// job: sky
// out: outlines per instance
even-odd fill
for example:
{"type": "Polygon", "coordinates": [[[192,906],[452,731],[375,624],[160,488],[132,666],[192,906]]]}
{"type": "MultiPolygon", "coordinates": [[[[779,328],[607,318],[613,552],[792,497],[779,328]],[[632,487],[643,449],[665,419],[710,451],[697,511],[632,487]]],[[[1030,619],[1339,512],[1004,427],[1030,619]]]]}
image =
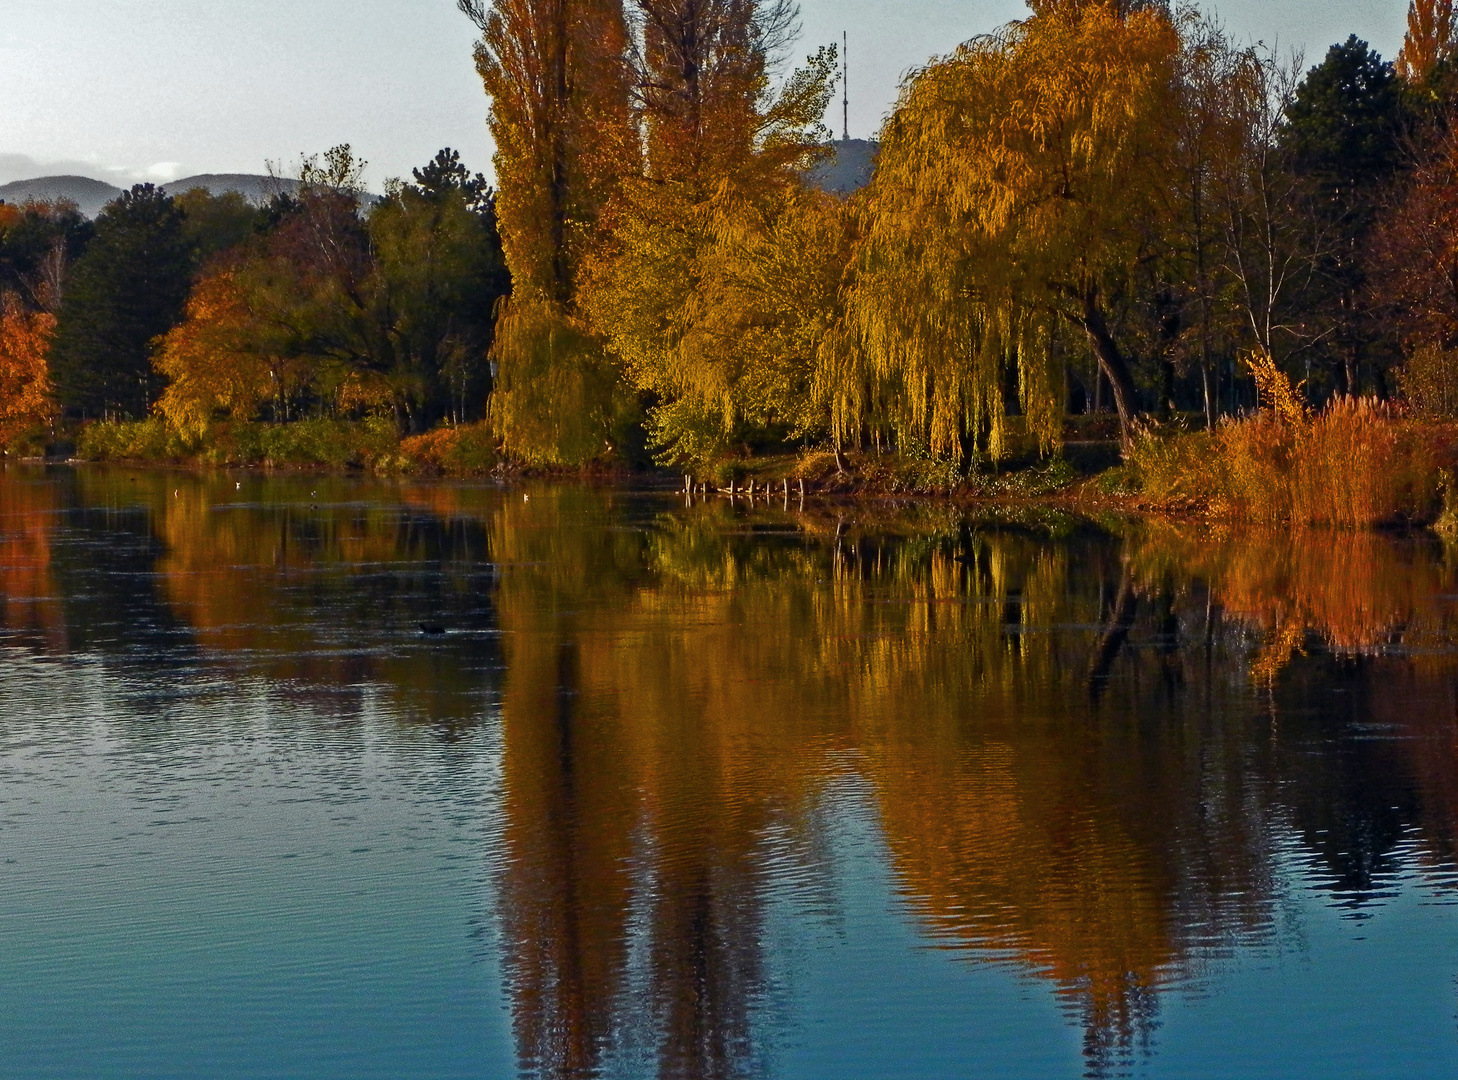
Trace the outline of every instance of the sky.
{"type": "MultiPolygon", "coordinates": [[[[0,182],[65,172],[87,175],[124,185],[143,180],[165,181],[208,172],[264,172],[270,160],[287,170],[302,155],[347,142],[370,163],[365,179],[377,191],[387,177],[404,176],[444,146],[456,147],[468,167],[488,172],[491,144],[485,128],[486,103],[470,57],[476,29],[446,0],[0,0],[0,182]]],[[[852,138],[872,137],[894,102],[901,75],[969,38],[1027,13],[1021,0],[800,0],[802,32],[794,58],[849,33],[849,132],[852,138]]],[[[1308,65],[1319,60],[1328,45],[1356,32],[1388,58],[1395,56],[1404,31],[1407,0],[1222,0],[1204,3],[1236,38],[1303,50],[1308,65]]],[[[840,136],[839,93],[827,121],[840,136]]]]}

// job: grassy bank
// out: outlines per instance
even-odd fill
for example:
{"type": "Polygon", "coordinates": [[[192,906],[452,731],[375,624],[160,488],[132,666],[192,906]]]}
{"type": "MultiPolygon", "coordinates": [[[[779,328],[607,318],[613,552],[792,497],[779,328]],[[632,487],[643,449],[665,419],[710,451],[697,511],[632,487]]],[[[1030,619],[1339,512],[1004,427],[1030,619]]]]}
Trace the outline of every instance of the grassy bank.
{"type": "MultiPolygon", "coordinates": [[[[1264,524],[1358,528],[1406,524],[1437,524],[1458,529],[1458,425],[1417,418],[1402,408],[1368,399],[1337,399],[1320,411],[1308,410],[1288,383],[1272,388],[1261,411],[1201,431],[1173,424],[1145,427],[1121,457],[1112,440],[1069,438],[1061,456],[1043,459],[1030,451],[1006,463],[963,469],[951,460],[913,453],[812,449],[727,460],[691,479],[712,491],[783,490],[846,497],[929,497],[964,502],[1042,502],[1078,505],[1086,510],[1140,510],[1264,524]]],[[[473,476],[524,472],[499,454],[497,441],[485,424],[451,426],[403,439],[386,417],[353,421],[312,419],[283,424],[241,423],[215,425],[202,435],[188,437],[159,417],[140,422],[90,423],[76,432],[75,457],[91,461],[356,470],[377,474],[473,476]]],[[[681,476],[661,475],[664,486],[677,485],[681,476]]]]}
{"type": "Polygon", "coordinates": [[[382,417],[351,421],[316,418],[281,424],[255,423],[220,423],[197,435],[184,434],[159,416],[133,422],[92,422],[75,432],[75,458],[90,461],[123,461],[220,466],[300,467],[340,470],[356,469],[379,474],[484,475],[498,465],[495,439],[484,424],[449,426],[402,439],[392,421],[382,417]]]}

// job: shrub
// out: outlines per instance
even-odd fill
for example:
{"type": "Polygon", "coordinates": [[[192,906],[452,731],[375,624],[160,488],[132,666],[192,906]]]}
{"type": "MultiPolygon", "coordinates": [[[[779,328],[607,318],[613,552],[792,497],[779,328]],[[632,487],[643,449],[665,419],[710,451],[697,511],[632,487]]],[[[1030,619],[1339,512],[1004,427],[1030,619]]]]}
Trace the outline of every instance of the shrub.
{"type": "Polygon", "coordinates": [[[378,470],[390,468],[398,454],[399,440],[393,421],[385,417],[372,417],[357,421],[311,418],[283,424],[245,423],[215,426],[209,437],[209,448],[204,456],[216,464],[244,464],[322,466],[340,469],[350,467],[378,470]]]}
{"type": "Polygon", "coordinates": [[[1418,414],[1428,417],[1442,419],[1458,418],[1458,355],[1434,343],[1425,343],[1416,347],[1397,373],[1397,381],[1402,394],[1418,414]]]}
{"type": "Polygon", "coordinates": [[[333,468],[358,467],[377,471],[392,468],[398,458],[399,440],[392,421],[385,416],[350,422],[317,417],[283,424],[253,423],[218,423],[196,436],[184,436],[161,415],[134,422],[97,422],[86,425],[77,438],[77,456],[89,460],[199,461],[214,464],[327,466],[333,468]]]}
{"type": "Polygon", "coordinates": [[[457,475],[488,473],[497,461],[496,439],[486,422],[475,424],[443,427],[402,440],[399,448],[400,464],[406,469],[457,475]]]}
{"type": "Polygon", "coordinates": [[[1207,505],[1221,496],[1224,490],[1213,434],[1208,432],[1162,432],[1154,428],[1146,428],[1137,434],[1128,452],[1125,464],[1126,473],[1120,480],[1129,482],[1149,498],[1163,505],[1190,504],[1207,505]]]}
{"type": "Polygon", "coordinates": [[[100,461],[135,460],[162,461],[179,461],[192,456],[197,444],[186,439],[163,418],[154,416],[140,421],[96,421],[83,426],[77,436],[76,456],[85,460],[100,461]]]}

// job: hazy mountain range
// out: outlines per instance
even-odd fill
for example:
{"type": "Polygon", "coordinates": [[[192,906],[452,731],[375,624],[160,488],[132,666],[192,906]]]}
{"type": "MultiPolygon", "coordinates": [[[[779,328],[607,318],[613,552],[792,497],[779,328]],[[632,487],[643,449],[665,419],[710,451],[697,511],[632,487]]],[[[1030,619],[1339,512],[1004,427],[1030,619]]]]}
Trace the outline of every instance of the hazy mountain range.
{"type": "MultiPolygon", "coordinates": [[[[84,216],[94,218],[105,205],[120,195],[123,189],[109,183],[80,175],[59,175],[20,180],[0,185],[0,201],[13,204],[37,201],[67,200],[76,204],[84,216]]],[[[810,181],[824,190],[846,195],[866,185],[872,175],[878,144],[867,140],[836,140],[831,145],[835,155],[811,170],[810,181]]],[[[278,192],[293,192],[298,181],[255,174],[228,173],[224,174],[201,174],[160,185],[164,191],[176,196],[194,188],[204,188],[215,194],[231,191],[237,192],[256,204],[262,204],[278,192]]]]}
{"type": "MultiPolygon", "coordinates": [[[[68,200],[76,204],[84,216],[95,217],[105,205],[121,194],[123,189],[103,181],[77,175],[61,175],[14,181],[0,186],[0,200],[17,205],[31,200],[40,201],[68,200]]],[[[159,185],[168,194],[178,195],[195,188],[204,188],[215,194],[231,191],[237,192],[252,202],[261,204],[277,193],[293,191],[298,181],[253,174],[202,174],[159,185]]]]}

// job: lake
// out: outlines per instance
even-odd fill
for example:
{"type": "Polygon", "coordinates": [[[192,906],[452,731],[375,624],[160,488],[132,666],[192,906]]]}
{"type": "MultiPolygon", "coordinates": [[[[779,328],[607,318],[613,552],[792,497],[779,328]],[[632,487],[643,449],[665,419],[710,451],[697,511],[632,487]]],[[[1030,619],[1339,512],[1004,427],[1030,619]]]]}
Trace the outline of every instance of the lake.
{"type": "Polygon", "coordinates": [[[1417,1077],[1458,1075],[1458,551],[1433,535],[1263,532],[1159,521],[1089,521],[1038,507],[967,515],[947,505],[710,498],[586,486],[457,484],[10,465],[0,476],[0,1069],[5,1077],[773,1077],[1417,1077]]]}

